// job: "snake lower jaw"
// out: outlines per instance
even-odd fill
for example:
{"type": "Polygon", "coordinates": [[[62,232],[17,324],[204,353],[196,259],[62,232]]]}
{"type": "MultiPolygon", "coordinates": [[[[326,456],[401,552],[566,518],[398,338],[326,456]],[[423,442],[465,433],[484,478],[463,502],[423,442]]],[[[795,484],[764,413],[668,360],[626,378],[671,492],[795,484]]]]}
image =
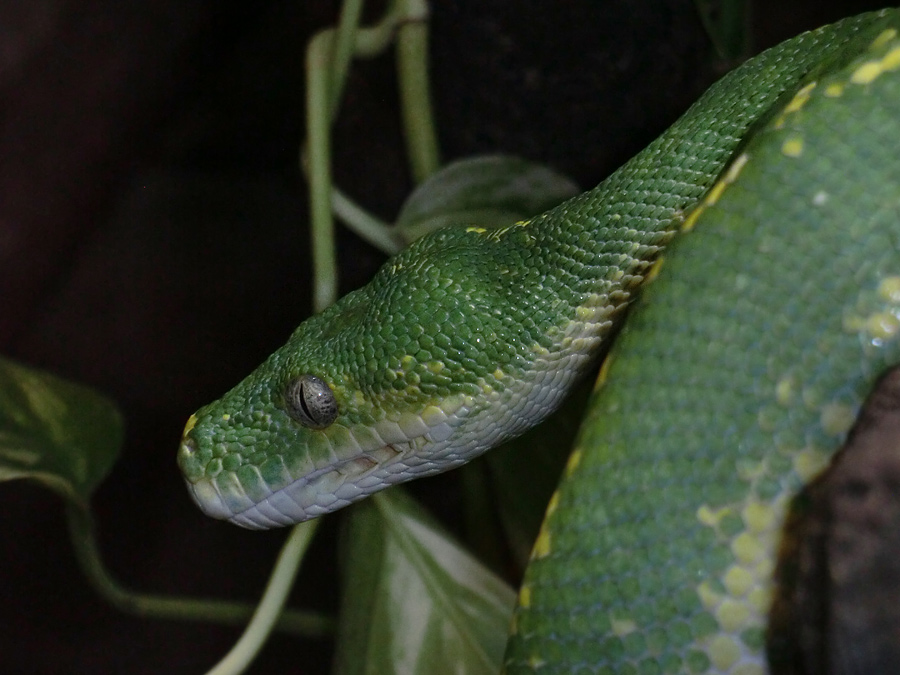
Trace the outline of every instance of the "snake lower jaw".
{"type": "Polygon", "coordinates": [[[425,407],[420,414],[406,413],[368,425],[334,425],[333,429],[310,432],[310,438],[283,438],[269,446],[266,460],[254,463],[242,457],[222,457],[222,442],[210,437],[196,417],[189,420],[178,455],[178,463],[192,499],[206,515],[250,529],[267,529],[291,525],[327,514],[394,484],[426,475],[436,474],[464,463],[451,439],[456,426],[468,412],[464,397],[454,397],[425,407]]]}
{"type": "Polygon", "coordinates": [[[357,501],[392,484],[417,476],[428,475],[442,471],[446,468],[422,459],[418,453],[426,439],[418,438],[400,443],[392,443],[372,451],[365,452],[302,477],[272,492],[265,498],[255,503],[250,499],[234,474],[222,475],[215,478],[203,478],[194,482],[186,481],[189,492],[198,506],[206,515],[250,529],[266,529],[288,526],[324,515],[357,501]]]}

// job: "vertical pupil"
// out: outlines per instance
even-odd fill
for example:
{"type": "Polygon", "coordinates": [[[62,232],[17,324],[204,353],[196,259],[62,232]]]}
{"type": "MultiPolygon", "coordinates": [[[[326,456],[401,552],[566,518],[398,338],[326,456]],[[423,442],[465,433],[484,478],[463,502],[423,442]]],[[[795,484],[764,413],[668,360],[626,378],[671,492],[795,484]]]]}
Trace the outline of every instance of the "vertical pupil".
{"type": "Polygon", "coordinates": [[[311,410],[308,404],[307,397],[307,391],[305,383],[301,383],[300,388],[299,394],[300,404],[302,410],[313,422],[317,421],[315,416],[311,410]]]}

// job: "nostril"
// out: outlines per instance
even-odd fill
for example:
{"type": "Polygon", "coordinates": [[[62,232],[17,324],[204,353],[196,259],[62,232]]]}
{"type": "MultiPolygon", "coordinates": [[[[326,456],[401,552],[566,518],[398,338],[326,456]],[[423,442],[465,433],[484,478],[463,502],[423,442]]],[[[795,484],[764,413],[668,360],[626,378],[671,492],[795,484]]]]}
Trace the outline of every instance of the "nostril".
{"type": "Polygon", "coordinates": [[[183,455],[191,456],[196,453],[197,449],[196,443],[192,437],[191,433],[196,425],[197,419],[196,415],[191,415],[185,425],[182,435],[182,439],[179,451],[179,457],[183,455]]]}
{"type": "Polygon", "coordinates": [[[185,435],[182,439],[176,457],[178,466],[186,479],[190,482],[194,482],[203,476],[206,467],[202,457],[201,447],[196,440],[188,435],[185,435]]]}
{"type": "Polygon", "coordinates": [[[187,455],[192,455],[197,452],[197,447],[196,443],[193,438],[187,436],[182,439],[181,446],[181,452],[187,455]]]}

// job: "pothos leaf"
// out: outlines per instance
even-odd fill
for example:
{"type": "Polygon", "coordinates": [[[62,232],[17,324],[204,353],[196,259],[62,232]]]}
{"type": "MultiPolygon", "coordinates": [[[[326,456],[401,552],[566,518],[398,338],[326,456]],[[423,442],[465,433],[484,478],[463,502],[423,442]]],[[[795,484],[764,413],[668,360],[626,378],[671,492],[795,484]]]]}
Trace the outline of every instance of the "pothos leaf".
{"type": "Polygon", "coordinates": [[[465,224],[489,227],[508,225],[551,208],[580,191],[574,182],[544,166],[518,157],[499,155],[490,155],[463,159],[447,165],[420,185],[405,202],[397,219],[397,226],[405,241],[411,241],[428,232],[450,224],[465,224]]]}
{"type": "Polygon", "coordinates": [[[35,480],[81,506],[85,506],[94,490],[108,473],[118,456],[123,436],[122,418],[116,406],[108,399],[90,388],[64,380],[56,376],[0,358],[0,481],[19,479],[35,480]]]}
{"type": "Polygon", "coordinates": [[[334,672],[343,675],[361,673],[498,673],[516,593],[456,543],[399,490],[393,489],[379,494],[355,507],[343,535],[343,597],[334,672]]]}

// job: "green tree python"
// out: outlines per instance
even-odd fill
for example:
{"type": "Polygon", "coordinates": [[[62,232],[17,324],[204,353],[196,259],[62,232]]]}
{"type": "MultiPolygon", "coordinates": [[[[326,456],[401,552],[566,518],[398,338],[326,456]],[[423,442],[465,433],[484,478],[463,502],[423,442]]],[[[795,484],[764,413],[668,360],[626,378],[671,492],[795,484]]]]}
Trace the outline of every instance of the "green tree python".
{"type": "Polygon", "coordinates": [[[507,672],[714,672],[746,675],[765,672],[765,636],[775,549],[788,499],[823,467],[843,438],[877,376],[900,356],[900,13],[892,10],[855,17],[791,39],[749,61],[719,81],[663,135],[597,187],[535,218],[499,229],[456,226],[425,236],[387,262],[370,283],[299,326],[287,342],[235,388],[190,418],[177,459],[194,500],[208,515],[251,528],[283,526],[320,516],[393,484],[455,468],[541,421],[558,406],[573,382],[596,366],[608,337],[640,287],[641,295],[604,366],[579,440],[550,504],[520,591],[505,662],[507,672]]]}

